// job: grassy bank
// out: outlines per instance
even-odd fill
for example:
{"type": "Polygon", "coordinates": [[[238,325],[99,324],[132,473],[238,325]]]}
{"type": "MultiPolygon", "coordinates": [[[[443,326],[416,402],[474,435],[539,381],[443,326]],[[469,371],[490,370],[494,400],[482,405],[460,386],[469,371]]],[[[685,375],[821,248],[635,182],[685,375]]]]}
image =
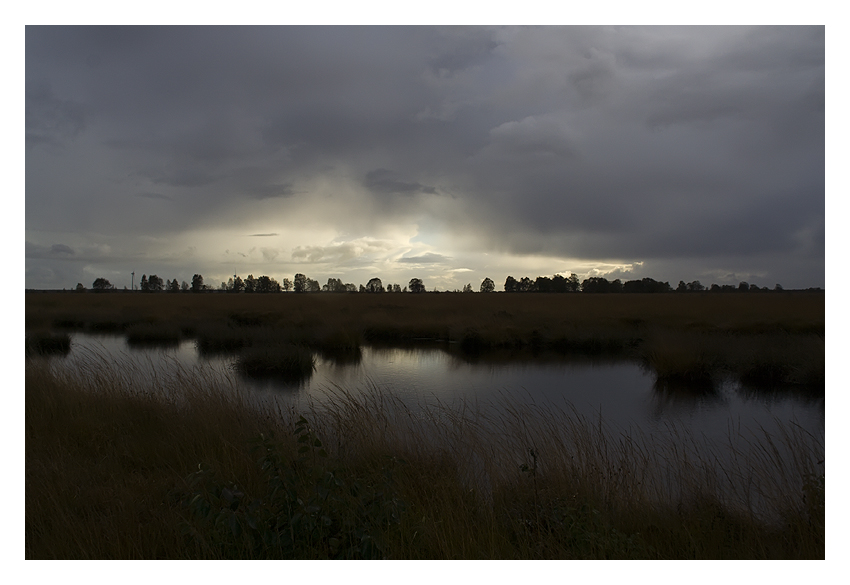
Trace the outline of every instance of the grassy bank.
{"type": "Polygon", "coordinates": [[[569,411],[504,402],[496,415],[449,407],[408,408],[387,394],[338,391],[333,400],[293,410],[274,400],[258,405],[236,379],[175,370],[153,382],[131,365],[93,358],[74,370],[64,361],[29,360],[26,367],[26,558],[398,558],[402,559],[595,558],[824,558],[823,443],[795,427],[787,427],[777,436],[733,436],[731,452],[700,443],[676,428],[662,437],[624,436],[569,411]]]}
{"type": "Polygon", "coordinates": [[[543,294],[236,294],[26,294],[26,320],[28,331],[75,330],[122,333],[133,343],[175,343],[182,338],[196,339],[202,353],[239,352],[252,346],[291,345],[306,347],[341,360],[356,360],[361,344],[394,344],[442,341],[453,351],[471,358],[496,351],[532,354],[549,351],[563,355],[598,355],[640,359],[664,382],[700,380],[731,374],[752,385],[824,385],[824,294],[802,292],[777,294],[543,294]]]}

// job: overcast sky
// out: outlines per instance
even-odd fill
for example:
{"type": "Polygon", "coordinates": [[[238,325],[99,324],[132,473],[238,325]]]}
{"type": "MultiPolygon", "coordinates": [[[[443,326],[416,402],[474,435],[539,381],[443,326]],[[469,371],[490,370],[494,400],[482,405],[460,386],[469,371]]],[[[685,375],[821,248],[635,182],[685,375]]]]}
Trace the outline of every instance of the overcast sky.
{"type": "Polygon", "coordinates": [[[500,291],[506,277],[569,275],[692,282],[796,287],[825,286],[824,27],[470,27],[138,27],[26,27],[26,287],[71,288],[103,276],[120,288],[130,285],[132,272],[188,281],[198,272],[215,287],[233,274],[290,278],[300,272],[324,284],[330,276],[359,285],[376,276],[386,284],[421,278],[428,289],[450,290],[491,277],[500,291]]]}

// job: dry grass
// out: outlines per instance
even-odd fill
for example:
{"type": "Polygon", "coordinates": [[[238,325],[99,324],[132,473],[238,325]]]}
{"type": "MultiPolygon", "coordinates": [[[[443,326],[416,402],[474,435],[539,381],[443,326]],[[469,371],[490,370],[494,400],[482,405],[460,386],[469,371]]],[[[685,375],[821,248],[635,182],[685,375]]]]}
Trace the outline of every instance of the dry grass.
{"type": "Polygon", "coordinates": [[[695,380],[708,383],[714,377],[731,373],[753,385],[824,384],[824,295],[819,293],[685,294],[291,294],[96,294],[27,293],[27,328],[48,330],[61,327],[102,332],[119,332],[152,340],[194,336],[203,352],[238,351],[255,344],[301,344],[343,361],[357,361],[361,343],[384,344],[416,343],[425,340],[454,341],[453,350],[475,356],[494,351],[555,352],[564,355],[596,355],[640,359],[656,372],[660,381],[695,380]]]}
{"type": "Polygon", "coordinates": [[[291,556],[321,559],[340,554],[340,540],[363,537],[376,545],[351,552],[391,558],[824,558],[823,441],[787,424],[777,436],[730,431],[729,445],[704,444],[677,427],[662,436],[623,435],[566,408],[521,404],[513,400],[480,408],[446,405],[409,407],[385,392],[336,390],[327,401],[301,405],[297,413],[280,397],[263,402],[232,377],[174,367],[152,379],[134,363],[113,363],[92,355],[77,366],[67,361],[28,360],[26,371],[26,558],[191,558],[291,556]],[[249,503],[255,499],[275,525],[303,531],[298,549],[277,543],[259,546],[248,539],[249,503]],[[309,506],[297,512],[273,504],[283,496],[269,488],[286,475],[287,486],[304,502],[316,504],[315,525],[304,533],[309,506]],[[277,472],[263,471],[250,442],[261,434],[266,437],[264,461],[278,460],[277,472]],[[296,437],[300,412],[309,420],[309,449],[299,454],[296,437]],[[186,503],[193,494],[211,506],[206,515],[193,515],[186,503]],[[206,487],[198,488],[190,478],[204,477],[206,487]],[[213,471],[193,475],[202,463],[213,471]]]}
{"type": "Polygon", "coordinates": [[[56,323],[113,323],[116,327],[149,320],[179,324],[195,324],[232,320],[241,324],[310,328],[323,324],[346,330],[370,328],[409,331],[411,337],[426,333],[436,336],[449,335],[457,339],[469,327],[480,327],[495,339],[511,340],[510,331],[527,338],[534,329],[547,338],[577,330],[613,329],[654,327],[703,331],[724,331],[741,334],[776,332],[823,334],[825,315],[825,295],[817,293],[687,294],[490,294],[261,294],[96,294],[28,293],[26,297],[27,327],[49,327],[56,323]]]}

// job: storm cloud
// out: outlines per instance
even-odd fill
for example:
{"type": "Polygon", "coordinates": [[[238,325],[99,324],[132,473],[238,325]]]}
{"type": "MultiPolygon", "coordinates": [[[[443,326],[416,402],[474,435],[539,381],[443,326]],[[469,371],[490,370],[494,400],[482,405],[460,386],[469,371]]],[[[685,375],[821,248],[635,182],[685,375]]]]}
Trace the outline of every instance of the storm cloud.
{"type": "Polygon", "coordinates": [[[120,286],[132,270],[188,279],[196,272],[215,283],[235,274],[267,274],[279,279],[301,272],[320,281],[333,277],[360,283],[374,276],[396,283],[422,277],[428,288],[458,288],[472,279],[549,275],[557,273],[728,283],[746,280],[764,286],[823,287],[825,278],[825,27],[26,27],[26,281],[29,288],[69,288],[102,275],[120,286]],[[256,249],[244,235],[264,236],[268,246],[256,249]]]}

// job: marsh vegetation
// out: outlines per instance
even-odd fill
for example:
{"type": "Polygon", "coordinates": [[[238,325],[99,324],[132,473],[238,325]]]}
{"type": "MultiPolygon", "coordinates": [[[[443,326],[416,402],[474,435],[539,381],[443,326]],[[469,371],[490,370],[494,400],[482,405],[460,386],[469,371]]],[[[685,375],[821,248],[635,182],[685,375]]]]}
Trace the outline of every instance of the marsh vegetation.
{"type": "Polygon", "coordinates": [[[431,405],[415,411],[381,391],[351,393],[339,388],[333,400],[310,404],[297,413],[272,399],[261,406],[247,397],[237,378],[205,377],[202,371],[180,371],[153,381],[130,365],[92,358],[87,368],[63,368],[62,363],[31,360],[26,367],[27,558],[824,558],[823,441],[789,424],[778,435],[732,434],[728,446],[702,443],[681,428],[657,437],[611,432],[601,420],[590,420],[568,410],[507,401],[497,419],[473,410],[431,405]],[[721,467],[716,466],[717,448],[732,454],[721,467]],[[742,441],[756,448],[745,451],[734,447],[742,441]]]}
{"type": "Polygon", "coordinates": [[[498,351],[512,353],[512,360],[546,351],[568,356],[582,355],[637,359],[651,369],[661,382],[706,382],[720,375],[732,375],[755,385],[824,385],[824,295],[820,293],[785,293],[727,295],[707,293],[677,294],[560,295],[556,294],[427,294],[423,295],[297,294],[256,295],[27,294],[27,330],[46,332],[60,330],[119,333],[138,343],[174,343],[180,339],[194,339],[203,352],[236,352],[255,346],[293,344],[350,360],[364,344],[397,344],[441,341],[454,351],[473,357],[498,351]]]}
{"type": "MultiPolygon", "coordinates": [[[[770,429],[729,427],[723,440],[707,440],[672,422],[662,434],[613,428],[604,418],[584,415],[566,403],[531,403],[504,394],[494,409],[458,402],[409,403],[388,388],[330,388],[322,397],[294,403],[282,395],[254,393],[239,373],[175,366],[153,376],[136,362],[94,353],[77,360],[48,358],[28,351],[26,370],[26,555],[34,558],[823,558],[825,510],[824,436],[785,420],[770,429]]],[[[555,359],[584,355],[640,360],[670,394],[712,383],[717,376],[749,376],[765,386],[823,388],[823,296],[788,293],[763,299],[621,295],[617,298],[490,295],[399,295],[395,298],[366,295],[189,296],[185,298],[139,295],[27,295],[28,340],[78,331],[146,332],[149,341],[158,329],[195,341],[201,353],[226,352],[258,376],[283,376],[312,367],[315,354],[350,360],[367,346],[436,343],[463,360],[555,359]]]]}

